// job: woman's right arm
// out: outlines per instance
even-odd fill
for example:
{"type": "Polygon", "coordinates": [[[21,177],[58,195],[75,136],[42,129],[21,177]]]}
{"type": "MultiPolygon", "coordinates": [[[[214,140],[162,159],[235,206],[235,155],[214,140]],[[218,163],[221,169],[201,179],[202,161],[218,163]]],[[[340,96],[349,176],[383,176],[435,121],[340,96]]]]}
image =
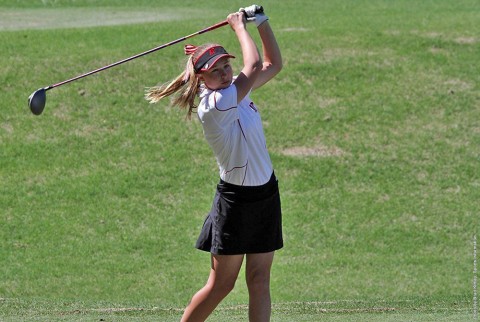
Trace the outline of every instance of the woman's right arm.
{"type": "Polygon", "coordinates": [[[246,22],[243,11],[231,14],[226,18],[232,28],[235,32],[241,46],[244,66],[234,82],[237,92],[237,103],[239,103],[248,93],[253,87],[258,76],[262,69],[262,62],[256,45],[246,28],[246,22]]]}

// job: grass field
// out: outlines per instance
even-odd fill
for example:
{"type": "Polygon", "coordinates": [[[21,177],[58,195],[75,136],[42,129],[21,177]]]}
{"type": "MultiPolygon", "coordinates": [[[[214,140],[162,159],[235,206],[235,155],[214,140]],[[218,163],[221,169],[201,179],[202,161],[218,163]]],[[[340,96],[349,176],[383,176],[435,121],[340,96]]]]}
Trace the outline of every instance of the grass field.
{"type": "MultiPolygon", "coordinates": [[[[252,95],[262,114],[268,145],[280,183],[284,220],[285,248],[277,253],[272,273],[273,321],[472,321],[474,316],[474,236],[479,234],[480,205],[480,77],[478,59],[480,55],[480,12],[477,0],[398,0],[280,1],[266,0],[262,3],[279,40],[285,68],[277,78],[252,95]]],[[[48,92],[44,115],[31,115],[26,100],[35,89],[50,85],[141,52],[222,21],[228,13],[250,4],[235,0],[219,6],[218,1],[12,0],[0,0],[0,86],[0,321],[177,321],[193,293],[205,282],[209,269],[209,257],[193,246],[211,202],[218,178],[215,161],[197,121],[186,121],[183,113],[163,103],[151,106],[143,98],[144,88],[173,79],[185,63],[180,44],[48,92]]],[[[246,321],[247,290],[241,275],[236,287],[209,321],[246,321]]],[[[223,44],[229,52],[239,55],[241,51],[231,30],[227,27],[188,40],[194,44],[214,41],[223,44]]],[[[238,71],[240,58],[233,63],[238,71]]]]}

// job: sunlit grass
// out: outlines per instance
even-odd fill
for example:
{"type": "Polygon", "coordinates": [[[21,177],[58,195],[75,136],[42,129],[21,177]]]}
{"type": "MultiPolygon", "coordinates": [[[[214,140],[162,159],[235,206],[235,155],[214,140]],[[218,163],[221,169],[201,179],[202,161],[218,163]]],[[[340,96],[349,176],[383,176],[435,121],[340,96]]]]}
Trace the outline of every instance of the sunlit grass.
{"type": "MultiPolygon", "coordinates": [[[[479,81],[476,65],[480,38],[476,26],[479,14],[474,1],[347,1],[305,1],[305,5],[268,1],[263,4],[271,18],[284,58],[284,70],[271,83],[252,95],[262,114],[267,141],[280,183],[284,220],[285,248],[277,253],[272,273],[273,321],[466,321],[472,309],[472,237],[478,230],[480,132],[479,81]]],[[[217,166],[197,121],[186,121],[184,113],[163,103],[150,106],[143,98],[145,88],[171,79],[183,69],[185,57],[180,44],[48,92],[45,113],[36,118],[27,107],[27,96],[34,90],[111,63],[201,29],[224,19],[226,14],[246,4],[236,1],[223,8],[216,7],[208,15],[182,20],[118,26],[0,32],[1,43],[0,188],[0,314],[3,320],[88,320],[106,317],[124,321],[177,320],[192,294],[205,282],[209,268],[208,254],[194,250],[193,245],[210,205],[217,180],[217,166]],[[115,311],[108,308],[139,308],[115,311]]],[[[242,273],[236,287],[211,321],[246,320],[247,292],[242,273]]],[[[0,1],[1,8],[37,10],[95,10],[93,1],[0,1]]],[[[226,27],[189,40],[194,44],[212,41],[221,43],[239,57],[240,50],[231,30],[226,27]]],[[[170,2],[124,1],[119,10],[144,10],[147,5],[162,11],[170,2]]],[[[194,9],[211,6],[211,1],[184,2],[180,11],[195,3],[194,9]]],[[[103,1],[102,7],[114,7],[115,1],[103,1]]],[[[241,64],[240,57],[232,62],[237,70],[241,64]]]]}

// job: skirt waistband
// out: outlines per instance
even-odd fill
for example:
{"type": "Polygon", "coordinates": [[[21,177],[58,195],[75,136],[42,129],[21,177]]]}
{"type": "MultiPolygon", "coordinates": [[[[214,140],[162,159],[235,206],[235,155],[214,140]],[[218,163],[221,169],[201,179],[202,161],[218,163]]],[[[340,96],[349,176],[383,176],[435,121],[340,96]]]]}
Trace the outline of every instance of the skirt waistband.
{"type": "Polygon", "coordinates": [[[240,199],[244,201],[254,201],[261,200],[270,196],[278,191],[278,182],[276,178],[275,173],[273,172],[270,179],[266,184],[259,186],[241,186],[229,183],[224,181],[220,179],[220,182],[217,186],[217,190],[220,194],[229,199],[240,199]]]}

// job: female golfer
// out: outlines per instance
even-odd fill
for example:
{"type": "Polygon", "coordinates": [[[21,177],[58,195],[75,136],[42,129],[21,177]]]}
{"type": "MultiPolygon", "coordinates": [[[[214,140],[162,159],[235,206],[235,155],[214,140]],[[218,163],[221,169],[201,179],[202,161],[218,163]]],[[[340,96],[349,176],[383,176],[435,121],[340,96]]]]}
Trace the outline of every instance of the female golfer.
{"type": "Polygon", "coordinates": [[[206,285],[195,294],[185,310],[181,321],[204,321],[233,288],[244,259],[246,257],[246,278],[249,294],[249,321],[269,321],[271,312],[270,285],[270,273],[275,251],[283,247],[280,200],[277,181],[267,149],[258,106],[249,98],[249,93],[263,85],[275,76],[282,68],[281,54],[267,17],[263,14],[255,14],[255,5],[229,15],[227,20],[237,37],[242,51],[243,67],[240,73],[234,78],[230,61],[232,57],[221,45],[209,44],[198,47],[190,45],[185,46],[185,51],[189,56],[185,71],[170,83],[148,89],[146,99],[153,103],[165,97],[178,92],[172,103],[186,109],[189,117],[195,107],[195,97],[199,97],[197,112],[203,127],[205,137],[213,150],[220,170],[220,178],[212,208],[206,219],[196,244],[197,248],[211,253],[211,271],[206,285]],[[246,16],[255,21],[261,39],[263,51],[263,64],[257,48],[246,27],[246,16]]]}

